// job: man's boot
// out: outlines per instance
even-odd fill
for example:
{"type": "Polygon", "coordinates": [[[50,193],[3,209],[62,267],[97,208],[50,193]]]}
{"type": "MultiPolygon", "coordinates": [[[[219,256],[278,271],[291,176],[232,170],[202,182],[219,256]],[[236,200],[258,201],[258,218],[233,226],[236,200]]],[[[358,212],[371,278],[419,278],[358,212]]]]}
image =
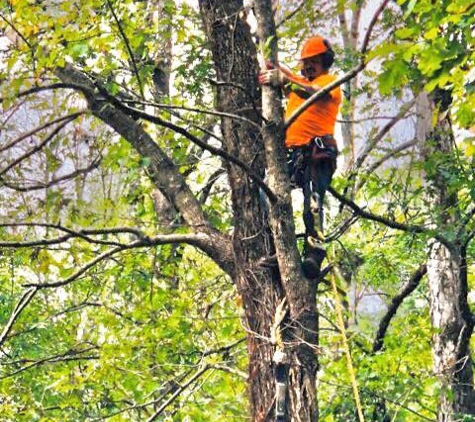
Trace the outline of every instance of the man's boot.
{"type": "Polygon", "coordinates": [[[326,253],[323,245],[318,244],[314,247],[310,248],[309,245],[306,245],[305,257],[302,263],[302,270],[305,277],[309,279],[317,279],[320,274],[321,265],[325,257],[326,253]]]}

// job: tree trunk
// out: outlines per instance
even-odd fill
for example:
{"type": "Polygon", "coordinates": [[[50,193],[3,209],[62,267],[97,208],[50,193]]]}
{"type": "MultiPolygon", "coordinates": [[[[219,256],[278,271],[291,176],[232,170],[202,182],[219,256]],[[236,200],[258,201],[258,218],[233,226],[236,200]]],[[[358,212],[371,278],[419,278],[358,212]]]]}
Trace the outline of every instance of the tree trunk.
{"type": "MultiPolygon", "coordinates": [[[[300,270],[300,257],[297,251],[283,139],[282,109],[278,92],[271,93],[265,87],[263,97],[263,113],[268,123],[262,128],[228,118],[222,118],[223,149],[252,167],[262,178],[266,167],[270,187],[278,198],[268,211],[258,187],[240,168],[228,163],[228,175],[231,188],[234,214],[234,249],[236,260],[236,285],[242,298],[248,332],[250,413],[252,421],[261,422],[275,420],[275,399],[276,389],[274,377],[275,365],[273,361],[275,346],[270,340],[277,306],[286,297],[290,313],[289,329],[284,332],[284,338],[290,346],[286,351],[288,368],[287,375],[287,421],[315,422],[317,418],[315,379],[317,362],[315,348],[317,337],[316,284],[304,279],[300,270]],[[264,270],[258,266],[259,259],[276,252],[279,267],[273,270],[264,270]]],[[[199,0],[200,8],[205,32],[211,48],[217,76],[216,106],[219,110],[243,116],[261,125],[262,119],[255,106],[260,103],[260,92],[257,82],[258,69],[256,49],[244,17],[242,0],[199,0]]],[[[255,12],[261,30],[263,14],[272,19],[271,5],[269,1],[254,2],[255,12]]],[[[259,38],[264,39],[261,31],[259,38]]]]}
{"type": "MultiPolygon", "coordinates": [[[[275,389],[272,359],[274,348],[270,341],[274,312],[283,295],[278,275],[275,271],[259,268],[258,261],[263,257],[274,254],[273,243],[268,221],[267,210],[262,200],[259,188],[241,168],[227,162],[227,172],[231,189],[231,197],[233,205],[233,244],[236,262],[236,273],[234,279],[243,304],[247,334],[247,345],[249,360],[249,393],[251,421],[269,421],[273,419],[273,410],[275,389]]],[[[199,4],[205,31],[210,44],[218,80],[216,86],[216,108],[222,111],[241,115],[255,122],[256,126],[230,118],[222,118],[221,129],[223,137],[223,149],[252,167],[263,178],[265,165],[263,146],[258,127],[260,121],[254,109],[259,93],[257,82],[257,64],[255,47],[247,24],[241,20],[240,11],[242,7],[242,1],[200,0],[199,4]]]]}
{"type": "MultiPolygon", "coordinates": [[[[439,399],[439,422],[450,422],[458,420],[461,414],[475,415],[475,396],[472,366],[469,343],[474,327],[474,321],[467,302],[467,294],[468,284],[465,246],[458,239],[444,244],[432,238],[428,243],[428,257],[427,270],[430,292],[430,308],[431,320],[434,331],[432,342],[434,365],[434,371],[439,380],[441,389],[439,399]]],[[[420,139],[425,139],[423,152],[426,159],[436,163],[425,175],[427,195],[431,209],[436,217],[434,228],[443,236],[451,230],[455,230],[461,224],[457,206],[457,193],[451,190],[443,171],[446,167],[450,168],[453,154],[454,142],[449,113],[443,111],[448,109],[444,102],[445,92],[436,92],[437,103],[422,93],[418,103],[418,112],[422,116],[418,126],[417,135],[420,139]],[[440,107],[437,124],[434,129],[430,127],[436,104],[440,107]]]]}

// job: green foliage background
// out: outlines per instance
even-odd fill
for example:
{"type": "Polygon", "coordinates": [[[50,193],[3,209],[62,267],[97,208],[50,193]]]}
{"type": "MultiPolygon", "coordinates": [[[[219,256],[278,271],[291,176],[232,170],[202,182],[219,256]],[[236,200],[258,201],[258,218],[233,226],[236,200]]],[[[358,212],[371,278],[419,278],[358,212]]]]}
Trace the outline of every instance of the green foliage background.
{"type": "MultiPolygon", "coordinates": [[[[244,421],[247,414],[245,331],[241,323],[241,303],[232,284],[208,258],[190,246],[166,246],[132,249],[96,265],[71,284],[38,292],[16,322],[0,350],[0,414],[3,421],[145,421],[204,364],[210,368],[165,409],[157,421],[244,421]]],[[[4,50],[0,74],[3,115],[1,133],[2,146],[17,137],[20,123],[25,131],[64,114],[81,110],[85,104],[71,92],[18,97],[22,91],[54,82],[54,68],[71,62],[105,84],[111,94],[142,92],[149,99],[157,46],[171,38],[174,46],[171,95],[163,99],[168,105],[213,108],[214,71],[196,8],[186,2],[164,1],[161,17],[149,12],[153,2],[141,1],[64,0],[51,3],[27,0],[0,1],[0,29],[16,40],[4,50]]],[[[367,420],[411,421],[436,420],[437,383],[431,371],[431,331],[426,286],[424,281],[396,313],[380,353],[370,352],[378,322],[384,311],[363,313],[349,291],[377,293],[386,305],[424,260],[426,237],[401,233],[361,219],[339,238],[334,251],[346,277],[338,285],[346,294],[339,298],[347,307],[348,329],[367,420]]],[[[154,207],[153,188],[147,177],[148,163],[140,159],[127,143],[86,115],[71,128],[65,128],[43,150],[0,177],[16,185],[52,175],[66,166],[80,165],[100,156],[101,167],[72,181],[25,193],[2,185],[1,224],[41,222],[73,228],[134,227],[150,235],[164,230],[154,207]]],[[[362,116],[377,114],[376,101],[402,98],[410,91],[450,89],[453,95],[453,120],[461,128],[473,127],[475,104],[473,5],[469,0],[442,0],[436,9],[429,0],[410,1],[388,8],[379,29],[381,40],[367,57],[379,65],[367,68],[362,84],[373,103],[361,109],[362,116]]],[[[455,157],[434,157],[432,162],[403,159],[370,174],[355,200],[366,202],[373,212],[412,224],[434,225],[447,237],[456,235],[457,227],[437,227],[438,210],[425,208],[420,172],[438,168],[458,197],[461,210],[466,213],[475,196],[473,173],[474,138],[466,135],[455,157]]],[[[133,233],[96,235],[103,245],[79,237],[58,245],[11,248],[4,244],[0,257],[0,324],[5,327],[27,284],[63,280],[110,247],[112,242],[130,242],[133,233]]],[[[340,334],[336,328],[335,297],[323,282],[318,299],[321,316],[319,388],[320,421],[357,421],[340,334]]],[[[180,167],[198,197],[221,163],[174,133],[150,125],[149,132],[180,167]]],[[[282,48],[292,55],[298,42],[313,32],[324,11],[328,21],[336,22],[338,12],[359,7],[361,2],[328,4],[309,0],[279,28],[282,48]]],[[[232,233],[230,201],[226,178],[220,175],[204,205],[215,226],[232,233]]],[[[161,107],[153,112],[165,119],[176,119],[200,137],[205,127],[212,131],[218,120],[213,116],[181,110],[179,116],[161,107]]],[[[6,243],[58,236],[58,227],[4,226],[0,233],[6,243]]],[[[334,32],[340,70],[350,68],[358,54],[343,51],[334,32]]],[[[346,215],[332,213],[328,231],[342,223],[346,215]]],[[[280,4],[277,15],[284,18],[297,4],[280,4]]],[[[340,175],[333,183],[339,191],[348,185],[348,175],[340,175]]],[[[2,151],[5,162],[13,161],[22,151],[2,151]]],[[[393,146],[390,132],[383,145],[393,146]]],[[[475,251],[469,246],[470,264],[475,251]]]]}

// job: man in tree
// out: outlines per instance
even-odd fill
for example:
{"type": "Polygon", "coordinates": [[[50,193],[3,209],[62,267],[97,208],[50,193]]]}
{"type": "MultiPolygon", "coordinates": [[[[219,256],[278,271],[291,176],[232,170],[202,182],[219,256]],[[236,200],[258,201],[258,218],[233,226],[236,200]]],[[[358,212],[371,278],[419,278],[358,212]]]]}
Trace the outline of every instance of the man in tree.
{"type": "MultiPolygon", "coordinates": [[[[319,242],[323,228],[323,201],[325,193],[331,182],[336,167],[337,147],[333,134],[341,98],[341,91],[339,86],[306,109],[287,129],[285,143],[288,150],[290,174],[292,183],[303,189],[304,201],[304,221],[306,232],[304,251],[303,271],[306,277],[316,279],[319,275],[320,267],[325,255],[323,245],[319,242]],[[315,225],[314,214],[318,214],[318,231],[315,225]]],[[[286,119],[290,117],[310,96],[337,79],[328,72],[334,61],[334,53],[328,41],[320,36],[314,36],[307,39],[303,45],[300,56],[302,76],[295,75],[287,68],[278,64],[267,63],[267,69],[259,74],[259,83],[284,87],[287,96],[286,119]]]]}

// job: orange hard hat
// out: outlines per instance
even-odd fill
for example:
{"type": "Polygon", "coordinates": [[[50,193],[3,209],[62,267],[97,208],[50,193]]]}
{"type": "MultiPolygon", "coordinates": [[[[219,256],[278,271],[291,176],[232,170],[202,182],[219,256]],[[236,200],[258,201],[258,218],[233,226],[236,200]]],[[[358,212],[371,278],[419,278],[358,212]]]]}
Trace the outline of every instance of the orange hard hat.
{"type": "Polygon", "coordinates": [[[324,53],[329,50],[328,43],[322,37],[314,36],[307,39],[304,43],[301,52],[300,56],[300,60],[301,60],[315,56],[324,53]]]}

